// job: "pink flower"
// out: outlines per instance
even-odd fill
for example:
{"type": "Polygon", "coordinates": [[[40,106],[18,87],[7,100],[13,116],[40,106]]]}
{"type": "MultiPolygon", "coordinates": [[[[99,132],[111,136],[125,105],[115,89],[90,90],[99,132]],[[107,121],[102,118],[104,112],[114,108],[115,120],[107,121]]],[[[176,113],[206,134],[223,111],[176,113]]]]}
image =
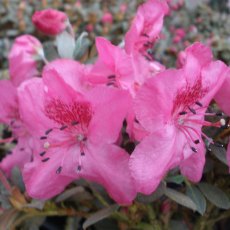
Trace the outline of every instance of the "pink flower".
{"type": "MultiPolygon", "coordinates": [[[[217,93],[214,98],[218,105],[224,112],[225,113],[229,116],[230,116],[230,105],[229,103],[230,93],[229,89],[230,85],[230,68],[229,68],[227,77],[226,78],[224,82],[221,87],[217,93]]],[[[228,144],[227,155],[227,161],[230,168],[230,144],[228,144]]]]}
{"type": "Polygon", "coordinates": [[[141,53],[146,52],[147,49],[152,47],[160,32],[163,24],[163,20],[164,16],[168,13],[168,7],[166,1],[158,0],[149,0],[143,4],[139,6],[135,17],[129,30],[125,36],[125,49],[129,54],[135,50],[141,52],[141,53]]]}
{"type": "Polygon", "coordinates": [[[104,23],[112,24],[113,20],[113,17],[111,13],[109,12],[105,12],[102,17],[101,21],[104,23]]]}
{"type": "Polygon", "coordinates": [[[146,79],[151,77],[158,72],[165,68],[157,62],[149,62],[138,53],[131,55],[126,53],[125,50],[117,46],[112,45],[109,41],[101,37],[96,37],[96,45],[98,53],[98,59],[92,68],[89,74],[89,82],[96,84],[105,84],[108,86],[112,86],[124,89],[129,91],[132,96],[136,96],[135,95],[139,88],[145,81],[146,79]]]}
{"type": "Polygon", "coordinates": [[[4,143],[13,141],[15,138],[17,141],[17,145],[13,149],[10,155],[8,155],[2,160],[0,164],[0,168],[5,172],[7,176],[10,176],[12,169],[17,166],[21,169],[23,168],[24,164],[30,161],[32,153],[30,144],[30,137],[20,117],[17,92],[17,88],[22,82],[39,75],[36,66],[36,61],[40,58],[44,58],[43,50],[41,43],[37,39],[32,36],[28,35],[22,35],[17,38],[14,43],[9,55],[9,64],[10,80],[0,80],[0,122],[6,124],[12,132],[12,137],[8,139],[2,140],[0,142],[4,143]]]}
{"type": "Polygon", "coordinates": [[[24,80],[37,76],[39,74],[37,70],[37,60],[42,59],[44,56],[42,45],[36,38],[30,35],[24,35],[17,37],[10,51],[8,59],[9,59],[9,68],[10,76],[12,83],[16,86],[20,85],[24,80]]]}
{"type": "Polygon", "coordinates": [[[31,150],[29,144],[29,137],[23,124],[20,119],[18,108],[17,92],[11,81],[7,80],[1,80],[0,83],[0,122],[6,124],[12,132],[12,137],[6,139],[0,140],[0,143],[7,143],[17,139],[17,145],[13,149],[11,153],[4,158],[0,163],[0,168],[5,172],[7,176],[11,176],[11,170],[16,166],[22,169],[25,163],[30,161],[31,157],[31,150]]]}
{"type": "Polygon", "coordinates": [[[120,6],[120,10],[123,14],[124,13],[126,12],[128,7],[126,3],[122,3],[120,6]]]}
{"type": "MultiPolygon", "coordinates": [[[[224,81],[227,73],[227,67],[220,61],[212,61],[212,57],[210,49],[199,43],[195,44],[187,48],[185,52],[184,66],[178,70],[167,70],[160,73],[146,82],[137,94],[134,106],[136,117],[138,121],[150,134],[142,140],[136,148],[131,156],[130,163],[131,172],[135,180],[138,191],[143,193],[148,194],[155,190],[162,179],[169,169],[179,165],[182,173],[194,182],[200,181],[205,160],[205,151],[202,136],[206,136],[201,131],[202,125],[212,125],[204,120],[205,111],[211,100],[224,81]]],[[[221,124],[212,124],[216,126],[221,124]]]]}
{"type": "Polygon", "coordinates": [[[65,13],[62,12],[57,10],[51,9],[44,9],[46,10],[36,11],[34,14],[32,18],[33,23],[39,31],[43,32],[43,33],[48,35],[55,36],[59,34],[66,29],[66,28],[68,24],[68,18],[65,13]]]}
{"type": "Polygon", "coordinates": [[[229,92],[230,86],[230,71],[229,69],[229,74],[219,90],[215,96],[215,100],[220,108],[225,112],[223,113],[225,113],[230,116],[230,103],[228,102],[230,97],[230,90],[229,92]]]}
{"type": "Polygon", "coordinates": [[[70,182],[79,178],[84,178],[98,183],[104,186],[112,198],[117,202],[121,204],[127,204],[131,203],[136,194],[128,167],[129,155],[124,151],[114,144],[117,140],[130,103],[130,97],[126,92],[115,88],[100,87],[96,87],[86,93],[80,93],[70,86],[69,81],[73,76],[64,76],[53,68],[47,67],[43,73],[43,79],[35,79],[25,82],[19,89],[19,98],[21,115],[33,137],[34,141],[34,161],[25,165],[23,176],[27,191],[31,197],[42,199],[47,199],[54,196],[62,191],[70,182]]]}

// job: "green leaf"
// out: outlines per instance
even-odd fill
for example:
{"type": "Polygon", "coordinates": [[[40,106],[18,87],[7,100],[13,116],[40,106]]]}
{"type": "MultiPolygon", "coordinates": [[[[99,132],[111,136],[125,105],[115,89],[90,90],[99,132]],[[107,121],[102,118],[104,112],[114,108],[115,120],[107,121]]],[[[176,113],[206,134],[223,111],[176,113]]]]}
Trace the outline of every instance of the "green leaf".
{"type": "Polygon", "coordinates": [[[214,146],[216,145],[210,145],[210,148],[213,155],[219,160],[226,165],[228,165],[226,155],[226,151],[224,147],[214,146]]]}
{"type": "Polygon", "coordinates": [[[195,211],[197,211],[196,205],[191,198],[182,193],[178,192],[177,191],[170,188],[165,188],[164,194],[168,197],[173,200],[179,204],[191,209],[195,211]]]}
{"type": "Polygon", "coordinates": [[[202,193],[201,193],[199,189],[194,186],[187,186],[186,190],[186,194],[193,200],[196,205],[198,213],[199,212],[202,216],[205,213],[206,209],[206,200],[202,193]]]}
{"type": "Polygon", "coordinates": [[[63,32],[56,36],[56,40],[57,48],[59,54],[61,58],[73,58],[73,55],[75,47],[75,42],[74,38],[71,34],[66,31],[63,31],[63,32]]]}
{"type": "Polygon", "coordinates": [[[182,184],[184,181],[184,177],[181,175],[177,175],[173,176],[168,176],[166,179],[167,182],[169,182],[177,184],[182,184]]]}
{"type": "Polygon", "coordinates": [[[57,202],[61,202],[64,201],[69,198],[77,194],[82,193],[85,191],[83,187],[79,186],[66,190],[57,197],[55,201],[57,202]]]}
{"type": "Polygon", "coordinates": [[[144,195],[139,193],[137,196],[136,200],[139,202],[147,204],[152,202],[158,199],[163,195],[164,195],[165,184],[161,183],[158,187],[152,194],[148,195],[144,195]]]}
{"type": "Polygon", "coordinates": [[[84,230],[88,227],[111,215],[113,213],[118,210],[119,206],[120,205],[114,204],[97,212],[92,215],[84,222],[83,227],[84,230]]]}
{"type": "Polygon", "coordinates": [[[230,207],[230,201],[227,195],[220,189],[212,185],[205,183],[199,183],[198,186],[201,191],[208,200],[216,206],[223,209],[229,209],[230,207]]]}
{"type": "Polygon", "coordinates": [[[78,60],[85,54],[88,49],[90,45],[90,40],[87,38],[88,34],[87,32],[82,32],[80,36],[78,38],[76,42],[76,43],[73,55],[74,57],[74,59],[78,60]]]}

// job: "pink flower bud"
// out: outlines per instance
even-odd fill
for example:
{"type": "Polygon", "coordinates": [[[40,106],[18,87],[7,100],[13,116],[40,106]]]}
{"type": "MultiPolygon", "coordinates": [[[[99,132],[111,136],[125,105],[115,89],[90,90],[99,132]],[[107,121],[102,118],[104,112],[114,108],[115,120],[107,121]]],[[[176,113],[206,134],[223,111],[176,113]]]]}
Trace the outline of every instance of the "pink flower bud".
{"type": "Polygon", "coordinates": [[[101,19],[103,23],[105,23],[112,24],[113,20],[113,17],[111,13],[109,12],[105,12],[102,17],[102,19],[101,19]]]}
{"type": "Polygon", "coordinates": [[[47,10],[37,11],[33,14],[33,15],[32,19],[33,23],[37,29],[47,35],[55,36],[59,34],[64,30],[65,30],[67,26],[67,22],[68,18],[66,14],[60,11],[59,11],[52,9],[45,9],[47,10]]]}
{"type": "Polygon", "coordinates": [[[124,13],[127,11],[127,4],[124,3],[120,5],[120,10],[123,14],[124,13]]]}

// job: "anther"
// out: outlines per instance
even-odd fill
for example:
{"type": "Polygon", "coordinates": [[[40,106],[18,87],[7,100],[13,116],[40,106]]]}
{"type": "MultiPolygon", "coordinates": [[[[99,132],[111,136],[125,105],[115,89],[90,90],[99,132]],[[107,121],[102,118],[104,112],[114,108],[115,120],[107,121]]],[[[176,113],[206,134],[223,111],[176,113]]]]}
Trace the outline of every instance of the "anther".
{"type": "Polygon", "coordinates": [[[41,156],[44,156],[46,153],[46,151],[44,151],[38,154],[41,156]]]}
{"type": "Polygon", "coordinates": [[[225,119],[221,118],[223,119],[220,119],[220,124],[223,128],[224,127],[226,126],[226,122],[225,119]]]}
{"type": "Polygon", "coordinates": [[[198,139],[194,141],[195,144],[199,144],[200,142],[200,140],[198,139]]]}
{"type": "Polygon", "coordinates": [[[135,121],[136,123],[140,123],[139,122],[135,116],[134,122],[135,121]]]}
{"type": "Polygon", "coordinates": [[[178,114],[180,115],[184,115],[188,113],[185,111],[183,111],[178,114]]]}
{"type": "Polygon", "coordinates": [[[44,159],[43,158],[42,162],[46,162],[51,158],[48,157],[44,159]]]}
{"type": "Polygon", "coordinates": [[[191,146],[191,150],[196,153],[197,153],[197,149],[191,146]]]}
{"type": "Polygon", "coordinates": [[[222,112],[218,112],[217,111],[216,116],[221,116],[219,117],[223,116],[223,113],[222,112]]]}
{"type": "Polygon", "coordinates": [[[85,156],[85,153],[83,152],[81,152],[81,156],[85,156]]]}
{"type": "Polygon", "coordinates": [[[73,126],[79,124],[79,122],[77,121],[72,121],[71,124],[73,126]]]}
{"type": "Polygon", "coordinates": [[[45,142],[43,147],[46,149],[48,149],[50,147],[50,143],[48,141],[46,142],[45,142]]]}
{"type": "Polygon", "coordinates": [[[116,85],[112,82],[109,82],[105,85],[110,86],[114,86],[116,85]]]}
{"type": "Polygon", "coordinates": [[[82,168],[80,165],[78,165],[77,170],[80,172],[82,168]]]}
{"type": "Polygon", "coordinates": [[[40,139],[43,140],[47,139],[47,136],[41,136],[40,139]]]}
{"type": "Polygon", "coordinates": [[[18,149],[21,151],[22,151],[26,150],[23,148],[18,149]]]}
{"type": "Polygon", "coordinates": [[[62,170],[62,166],[61,166],[56,170],[56,174],[60,174],[62,170]]]}
{"type": "Polygon", "coordinates": [[[64,125],[60,127],[60,129],[61,131],[69,127],[66,125],[64,125]]]}
{"type": "Polygon", "coordinates": [[[188,109],[194,114],[196,114],[196,111],[192,108],[188,106],[188,109]]]}
{"type": "Polygon", "coordinates": [[[214,144],[215,146],[223,148],[225,146],[223,144],[216,142],[214,144]]]}
{"type": "Polygon", "coordinates": [[[114,75],[110,75],[106,78],[111,79],[115,79],[117,77],[114,75]]]}
{"type": "Polygon", "coordinates": [[[195,104],[201,107],[203,106],[202,103],[201,103],[198,101],[196,101],[195,104]]]}
{"type": "Polygon", "coordinates": [[[45,135],[47,135],[51,132],[53,131],[52,127],[51,129],[48,129],[45,133],[45,135]]]}

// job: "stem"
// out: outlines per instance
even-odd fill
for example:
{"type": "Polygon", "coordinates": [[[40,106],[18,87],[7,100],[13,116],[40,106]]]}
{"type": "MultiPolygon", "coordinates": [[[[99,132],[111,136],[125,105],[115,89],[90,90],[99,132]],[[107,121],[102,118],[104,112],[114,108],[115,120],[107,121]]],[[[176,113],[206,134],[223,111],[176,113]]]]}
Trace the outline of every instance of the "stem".
{"type": "Polygon", "coordinates": [[[2,171],[0,169],[0,180],[9,193],[11,193],[12,190],[10,185],[8,181],[2,171]]]}
{"type": "Polygon", "coordinates": [[[60,210],[54,211],[42,212],[28,213],[17,219],[14,223],[12,227],[12,229],[14,229],[28,219],[35,217],[52,216],[73,216],[88,217],[88,215],[87,213],[79,212],[75,211],[71,209],[72,210],[60,210]]]}

